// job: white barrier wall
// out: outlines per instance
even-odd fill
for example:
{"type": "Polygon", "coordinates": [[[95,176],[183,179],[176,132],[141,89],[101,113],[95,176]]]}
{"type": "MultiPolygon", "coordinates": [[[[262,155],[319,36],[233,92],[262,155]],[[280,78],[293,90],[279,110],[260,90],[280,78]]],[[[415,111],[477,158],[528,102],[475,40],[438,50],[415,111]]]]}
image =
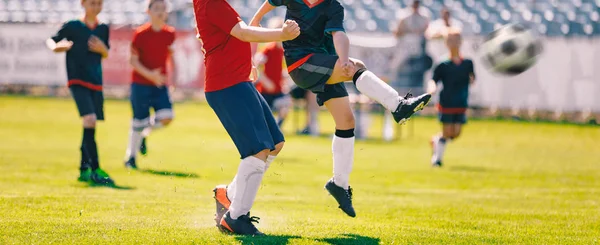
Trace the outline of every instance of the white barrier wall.
{"type": "MultiPolygon", "coordinates": [[[[464,39],[463,48],[464,56],[474,60],[476,68],[477,81],[471,92],[470,101],[472,105],[505,109],[533,109],[553,111],[589,111],[600,112],[600,39],[583,38],[579,39],[544,39],[544,53],[540,56],[537,64],[529,70],[517,76],[509,77],[492,73],[483,66],[479,59],[477,49],[483,38],[479,37],[468,37],[464,39]]],[[[352,56],[362,59],[370,69],[389,78],[393,78],[392,71],[394,64],[398,64],[397,59],[404,52],[412,52],[414,45],[407,45],[397,44],[391,37],[351,36],[352,46],[351,50],[352,56]]],[[[447,52],[442,40],[428,41],[427,50],[436,62],[441,60],[447,52]]],[[[426,79],[432,77],[428,72],[426,79]]]]}
{"type": "Polygon", "coordinates": [[[65,55],[57,55],[47,49],[45,45],[45,41],[56,32],[56,28],[49,28],[43,25],[35,24],[0,24],[0,83],[6,82],[16,84],[59,85],[66,83],[65,55]]]}
{"type": "MultiPolygon", "coordinates": [[[[464,41],[463,52],[466,57],[470,57],[476,62],[477,84],[472,88],[471,105],[509,109],[534,109],[554,111],[589,111],[600,112],[600,38],[592,39],[585,38],[577,39],[544,39],[544,52],[535,66],[523,74],[513,77],[499,76],[491,73],[482,66],[477,56],[477,48],[482,39],[481,37],[469,37],[464,41]]],[[[0,83],[47,85],[64,85],[66,81],[64,54],[57,55],[46,49],[45,42],[59,27],[40,24],[0,24],[0,83]]],[[[396,40],[388,36],[365,36],[351,35],[351,55],[363,60],[371,70],[378,74],[383,74],[391,78],[391,71],[400,58],[415,51],[413,45],[396,45],[396,40]]],[[[447,53],[442,41],[429,41],[428,51],[436,62],[447,53]]],[[[195,62],[177,62],[178,72],[196,70],[203,72],[202,64],[195,62]]],[[[178,60],[184,55],[202,54],[198,51],[192,52],[184,48],[178,48],[178,60]]],[[[128,78],[128,72],[107,73],[105,68],[105,78],[116,77],[128,78]]],[[[112,33],[113,38],[129,38],[128,34],[112,33]]],[[[196,79],[201,88],[202,79],[196,79]]],[[[113,84],[120,84],[113,80],[113,84]]]]}

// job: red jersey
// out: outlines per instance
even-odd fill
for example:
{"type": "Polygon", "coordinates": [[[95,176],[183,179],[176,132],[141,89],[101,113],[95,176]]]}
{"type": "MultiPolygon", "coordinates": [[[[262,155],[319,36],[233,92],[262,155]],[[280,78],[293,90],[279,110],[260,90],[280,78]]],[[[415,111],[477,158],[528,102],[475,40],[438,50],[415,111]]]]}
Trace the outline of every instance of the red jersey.
{"type": "MultiPolygon", "coordinates": [[[[148,23],[137,28],[134,34],[131,47],[132,53],[138,56],[141,64],[145,67],[151,70],[157,69],[161,69],[162,74],[167,74],[167,61],[171,52],[170,48],[175,39],[175,32],[174,28],[166,25],[159,31],[152,30],[152,24],[148,23]]],[[[132,82],[134,83],[146,85],[156,85],[154,83],[134,70],[132,73],[132,82]]]]}
{"type": "Polygon", "coordinates": [[[285,81],[282,76],[283,69],[284,49],[275,43],[271,43],[261,52],[264,56],[266,60],[264,67],[263,76],[264,76],[274,83],[275,87],[274,90],[266,90],[259,81],[256,85],[257,89],[260,93],[273,94],[281,94],[283,85],[285,81]]]}
{"type": "Polygon", "coordinates": [[[197,23],[198,35],[202,40],[205,53],[205,92],[210,92],[224,89],[240,83],[250,81],[250,76],[252,68],[251,59],[251,50],[250,43],[242,41],[230,35],[232,29],[238,22],[242,21],[237,12],[224,0],[194,0],[194,9],[197,23]]]}

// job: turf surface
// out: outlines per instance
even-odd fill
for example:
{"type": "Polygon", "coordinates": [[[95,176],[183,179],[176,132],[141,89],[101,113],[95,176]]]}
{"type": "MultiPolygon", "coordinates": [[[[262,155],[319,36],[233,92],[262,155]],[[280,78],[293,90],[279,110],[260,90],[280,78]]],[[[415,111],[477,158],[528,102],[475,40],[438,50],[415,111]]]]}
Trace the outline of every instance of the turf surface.
{"type": "MultiPolygon", "coordinates": [[[[220,234],[214,226],[212,189],[216,184],[227,183],[234,175],[239,159],[231,141],[208,106],[201,103],[176,104],[176,118],[170,128],[156,132],[148,139],[149,155],[138,159],[139,171],[129,171],[122,166],[130,122],[130,107],[126,101],[107,101],[106,106],[106,122],[100,124],[97,133],[101,165],[116,181],[120,188],[91,187],[77,181],[81,127],[72,100],[0,96],[0,244],[151,244],[383,244],[598,244],[600,240],[600,131],[598,127],[489,121],[473,121],[468,124],[461,139],[448,146],[444,169],[432,169],[428,163],[430,151],[428,140],[440,128],[433,119],[417,118],[413,121],[414,135],[392,143],[371,140],[357,143],[355,165],[351,180],[354,190],[357,218],[346,217],[322,188],[331,174],[330,138],[292,135],[292,120],[283,128],[289,135],[283,152],[267,173],[252,213],[262,218],[258,228],[271,235],[264,238],[237,237],[220,234]]],[[[321,121],[323,131],[333,133],[332,121],[323,113],[321,121]]],[[[374,136],[380,129],[379,119],[374,119],[374,136]]]]}

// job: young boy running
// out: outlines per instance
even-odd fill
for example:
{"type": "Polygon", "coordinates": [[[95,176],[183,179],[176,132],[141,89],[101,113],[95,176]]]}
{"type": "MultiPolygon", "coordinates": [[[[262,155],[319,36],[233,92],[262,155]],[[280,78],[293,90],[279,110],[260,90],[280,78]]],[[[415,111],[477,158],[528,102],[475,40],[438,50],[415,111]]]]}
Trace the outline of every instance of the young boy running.
{"type": "Polygon", "coordinates": [[[61,28],[54,36],[47,40],[46,45],[55,52],[66,52],[66,62],[68,81],[68,85],[82,120],[83,128],[83,137],[80,149],[81,155],[79,181],[103,185],[114,185],[114,181],[100,167],[97,146],[95,136],[96,120],[104,120],[102,82],[102,59],[108,57],[109,41],[109,29],[107,25],[98,23],[97,16],[102,11],[103,0],[82,0],[81,4],[85,10],[85,16],[81,19],[71,20],[63,24],[61,28]]]}
{"type": "Polygon", "coordinates": [[[171,53],[171,47],[175,39],[175,29],[165,24],[168,16],[167,7],[165,0],[150,0],[147,12],[149,16],[150,22],[138,28],[135,33],[132,41],[130,62],[133,68],[130,100],[133,111],[133,117],[129,140],[125,158],[125,167],[137,169],[136,158],[138,149],[144,156],[147,152],[146,138],[152,129],[157,129],[169,125],[173,119],[173,112],[167,84],[167,62],[171,53]],[[150,117],[150,108],[154,109],[154,115],[150,117]]]}
{"type": "Polygon", "coordinates": [[[442,124],[442,133],[434,136],[432,140],[433,154],[431,160],[432,167],[442,167],[442,158],[445,150],[446,144],[455,139],[460,135],[463,124],[467,122],[466,111],[468,105],[469,87],[475,81],[474,66],[472,60],[463,58],[460,52],[460,47],[462,42],[461,33],[455,30],[450,30],[446,38],[446,44],[449,51],[449,58],[443,61],[436,66],[433,73],[433,78],[428,85],[428,91],[432,94],[436,92],[437,88],[436,83],[442,83],[443,87],[440,93],[440,97],[438,105],[439,119],[442,124]]]}
{"type": "Polygon", "coordinates": [[[237,173],[229,186],[219,186],[214,190],[217,207],[216,220],[218,228],[224,231],[244,235],[262,235],[254,225],[258,218],[249,216],[249,212],[253,204],[264,174],[284,145],[284,138],[267,104],[251,82],[252,66],[251,47],[249,42],[274,42],[290,40],[297,37],[301,31],[295,21],[286,21],[282,28],[270,29],[247,26],[241,19],[236,11],[224,0],[194,0],[193,3],[199,37],[204,42],[206,73],[205,85],[206,99],[233,141],[241,157],[237,173]]]}
{"type": "Polygon", "coordinates": [[[407,120],[416,112],[423,109],[430,99],[432,95],[424,94],[412,99],[410,95],[402,97],[392,88],[374,74],[366,69],[365,65],[359,60],[348,57],[349,41],[343,26],[344,8],[337,0],[269,0],[264,2],[251,21],[250,26],[258,26],[264,15],[271,11],[278,6],[287,6],[286,18],[297,22],[302,32],[298,38],[283,43],[288,70],[293,81],[300,87],[316,93],[319,105],[325,105],[333,117],[336,125],[336,129],[332,144],[333,156],[333,178],[326,183],[325,187],[338,203],[340,208],[348,215],[352,217],[356,216],[352,203],[352,190],[349,185],[349,176],[351,172],[354,158],[354,133],[355,123],[345,87],[343,81],[353,81],[360,92],[380,103],[391,112],[396,122],[403,123],[407,120]]]}

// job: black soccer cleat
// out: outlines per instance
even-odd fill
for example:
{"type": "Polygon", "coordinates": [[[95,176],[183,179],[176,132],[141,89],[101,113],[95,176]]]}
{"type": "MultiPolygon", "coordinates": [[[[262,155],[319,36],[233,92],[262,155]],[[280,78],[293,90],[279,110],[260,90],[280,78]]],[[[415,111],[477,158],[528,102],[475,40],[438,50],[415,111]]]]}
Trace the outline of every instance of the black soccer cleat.
{"type": "Polygon", "coordinates": [[[125,167],[131,169],[137,169],[136,160],[134,157],[130,157],[125,163],[125,167]]]}
{"type": "Polygon", "coordinates": [[[439,168],[441,168],[443,164],[442,163],[441,161],[436,161],[432,163],[432,167],[439,168]]]}
{"type": "Polygon", "coordinates": [[[146,156],[147,154],[147,150],[148,150],[147,148],[146,137],[143,137],[141,142],[139,152],[140,150],[141,155],[146,156]]]}
{"type": "Polygon", "coordinates": [[[114,182],[106,172],[99,168],[92,172],[90,180],[92,184],[99,185],[110,186],[114,186],[115,184],[114,182]]]}
{"type": "Polygon", "coordinates": [[[356,217],[356,214],[352,204],[352,190],[349,186],[348,190],[336,185],[332,178],[325,184],[325,189],[335,198],[339,205],[339,208],[349,216],[352,217],[356,217]]]}
{"type": "Polygon", "coordinates": [[[218,226],[219,230],[226,233],[231,233],[239,235],[258,236],[264,236],[265,234],[261,232],[255,227],[253,223],[258,223],[260,218],[255,216],[243,215],[234,220],[231,217],[229,211],[225,213],[218,226]]]}
{"type": "Polygon", "coordinates": [[[412,97],[412,94],[408,93],[404,98],[400,99],[400,103],[396,109],[396,110],[392,112],[394,119],[397,123],[404,123],[416,112],[424,109],[431,99],[431,95],[426,93],[421,95],[417,97],[412,97]]]}

